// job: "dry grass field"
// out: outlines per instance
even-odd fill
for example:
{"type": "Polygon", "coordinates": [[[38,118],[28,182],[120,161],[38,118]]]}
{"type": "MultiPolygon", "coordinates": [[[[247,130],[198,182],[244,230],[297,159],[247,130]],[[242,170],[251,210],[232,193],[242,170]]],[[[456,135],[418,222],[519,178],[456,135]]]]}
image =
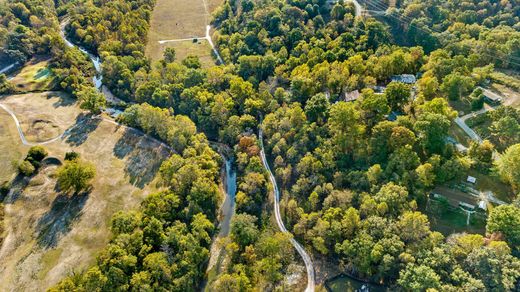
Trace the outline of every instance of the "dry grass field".
{"type": "MultiPolygon", "coordinates": [[[[63,161],[65,153],[72,150],[78,152],[83,159],[92,162],[95,166],[97,174],[89,192],[71,197],[57,191],[54,173],[57,167],[53,162],[41,168],[38,174],[29,179],[15,178],[11,193],[5,198],[5,227],[4,240],[0,250],[0,291],[44,291],[65,276],[87,268],[95,259],[96,255],[109,241],[110,233],[108,227],[112,214],[118,211],[136,208],[146,195],[156,190],[155,177],[161,163],[169,154],[168,150],[160,143],[134,130],[100,119],[89,119],[74,103],[50,94],[39,94],[10,96],[0,101],[10,107],[21,121],[25,131],[31,132],[33,125],[32,120],[38,117],[42,117],[54,125],[50,131],[62,131],[67,128],[67,134],[58,141],[45,145],[50,157],[63,161]]],[[[14,123],[12,119],[6,119],[3,112],[0,117],[3,131],[9,134],[0,138],[0,149],[19,148],[20,155],[10,154],[18,159],[25,155],[27,148],[19,146],[20,139],[16,131],[10,128],[14,123]]]]}
{"type": "Polygon", "coordinates": [[[17,115],[27,140],[32,143],[46,141],[56,137],[75,124],[75,120],[80,112],[76,104],[76,100],[61,92],[44,92],[40,93],[32,93],[16,95],[12,95],[5,98],[1,102],[15,112],[23,112],[23,115],[17,115]]]}
{"type": "Polygon", "coordinates": [[[23,145],[19,139],[17,130],[11,117],[7,112],[0,110],[0,184],[13,178],[16,173],[16,170],[13,164],[13,161],[17,161],[23,158],[29,147],[23,145]]]}
{"type": "Polygon", "coordinates": [[[175,49],[176,51],[177,60],[181,61],[181,60],[185,59],[188,55],[195,55],[199,57],[201,63],[204,67],[208,67],[216,63],[215,62],[212,56],[212,52],[211,47],[207,41],[203,39],[198,41],[197,43],[191,42],[176,42],[163,44],[164,48],[171,47],[175,49]]]}
{"type": "Polygon", "coordinates": [[[210,14],[223,0],[213,0],[204,2],[203,0],[158,0],[154,9],[151,20],[146,51],[146,55],[154,61],[162,59],[165,48],[172,47],[176,49],[177,53],[177,59],[182,60],[189,54],[195,55],[200,57],[203,64],[207,66],[215,63],[211,56],[211,49],[206,40],[202,39],[195,43],[190,40],[179,42],[158,43],[162,40],[200,38],[205,37],[206,27],[210,20],[210,16],[206,12],[206,6],[210,14]]]}

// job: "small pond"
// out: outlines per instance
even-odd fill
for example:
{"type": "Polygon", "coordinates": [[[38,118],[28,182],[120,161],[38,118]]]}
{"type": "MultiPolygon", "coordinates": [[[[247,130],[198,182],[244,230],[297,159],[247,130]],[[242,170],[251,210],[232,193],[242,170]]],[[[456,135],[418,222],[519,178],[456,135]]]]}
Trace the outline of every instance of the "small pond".
{"type": "Polygon", "coordinates": [[[340,275],[326,281],[326,287],[328,291],[333,292],[384,292],[388,291],[387,287],[366,283],[353,278],[346,275],[340,275]]]}

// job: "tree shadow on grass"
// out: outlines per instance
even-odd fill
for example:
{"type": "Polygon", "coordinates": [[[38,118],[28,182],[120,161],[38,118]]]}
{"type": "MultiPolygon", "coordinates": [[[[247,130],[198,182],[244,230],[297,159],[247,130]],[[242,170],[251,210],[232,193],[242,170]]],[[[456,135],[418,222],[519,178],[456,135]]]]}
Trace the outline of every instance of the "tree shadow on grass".
{"type": "Polygon", "coordinates": [[[47,93],[46,97],[49,99],[53,97],[57,97],[59,98],[56,102],[52,103],[54,108],[62,107],[66,107],[74,105],[77,101],[78,100],[71,97],[67,93],[61,92],[57,92],[53,91],[48,93],[47,93]]]}
{"type": "Polygon", "coordinates": [[[131,184],[140,188],[142,188],[153,180],[157,173],[163,161],[167,154],[166,150],[156,142],[141,133],[127,128],[121,138],[119,139],[114,147],[113,152],[116,157],[125,161],[125,174],[129,176],[131,184]]]}
{"type": "Polygon", "coordinates": [[[70,196],[67,194],[59,194],[52,203],[51,209],[40,218],[37,224],[36,231],[38,235],[37,240],[40,247],[47,248],[56,247],[60,238],[71,230],[72,223],[80,217],[83,209],[89,197],[90,191],[87,191],[82,193],[70,196]]]}
{"type": "Polygon", "coordinates": [[[96,130],[98,126],[102,120],[98,118],[92,118],[90,115],[82,114],[77,117],[75,124],[65,131],[63,137],[66,142],[72,146],[79,146],[83,144],[88,138],[89,134],[96,130]]]}

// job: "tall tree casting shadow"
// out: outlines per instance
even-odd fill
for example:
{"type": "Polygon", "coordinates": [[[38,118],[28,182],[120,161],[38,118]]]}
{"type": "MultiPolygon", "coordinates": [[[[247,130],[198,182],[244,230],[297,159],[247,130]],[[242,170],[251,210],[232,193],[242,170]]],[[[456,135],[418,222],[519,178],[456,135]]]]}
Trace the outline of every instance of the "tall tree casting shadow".
{"type": "Polygon", "coordinates": [[[89,134],[96,130],[98,126],[102,120],[98,118],[93,118],[88,114],[82,114],[77,117],[76,122],[73,126],[66,130],[63,137],[66,142],[72,146],[79,146],[83,144],[88,138],[89,134]]]}
{"type": "Polygon", "coordinates": [[[126,159],[125,164],[125,174],[129,176],[131,183],[136,186],[142,188],[147,184],[153,180],[161,165],[163,160],[167,155],[167,150],[156,142],[141,133],[129,129],[125,129],[123,136],[118,140],[113,150],[115,156],[120,159],[126,159]]]}

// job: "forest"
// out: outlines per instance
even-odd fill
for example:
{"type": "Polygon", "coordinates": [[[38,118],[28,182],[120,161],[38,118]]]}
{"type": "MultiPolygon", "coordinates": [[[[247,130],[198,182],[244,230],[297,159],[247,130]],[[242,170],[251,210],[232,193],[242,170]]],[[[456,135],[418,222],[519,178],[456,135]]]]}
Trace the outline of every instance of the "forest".
{"type": "MultiPolygon", "coordinates": [[[[95,72],[87,57],[75,48],[68,48],[60,37],[60,20],[68,37],[102,59],[103,83],[123,102],[124,112],[116,120],[166,142],[175,153],[159,168],[161,191],[148,196],[137,210],[118,211],[110,222],[112,238],[90,269],[72,274],[49,291],[197,291],[205,283],[211,244],[218,226],[220,156],[212,146],[218,142],[232,149],[237,175],[236,213],[224,244],[228,259],[224,271],[208,284],[209,291],[271,291],[284,289],[284,278],[299,256],[291,244],[292,234],[313,256],[345,274],[400,291],[520,291],[520,108],[506,104],[468,121],[468,126],[485,128],[486,139],[480,143],[472,141],[463,153],[448,141],[460,112],[470,113],[485,108],[483,90],[491,81],[509,86],[509,72],[520,72],[520,4],[515,0],[491,1],[465,0],[439,0],[359,1],[366,7],[387,12],[373,17],[355,15],[355,6],[347,1],[303,0],[226,0],[212,13],[213,39],[226,64],[204,68],[196,56],[177,61],[174,50],[166,50],[164,59],[153,63],[143,55],[154,1],[138,0],[47,2],[39,0],[15,0],[0,6],[0,31],[1,57],[23,63],[35,55],[49,54],[54,60],[52,69],[60,81],[56,87],[83,101],[83,107],[98,115],[107,104],[103,96],[96,91],[91,79],[95,72]],[[473,170],[503,182],[516,195],[506,204],[489,208],[483,234],[463,233],[447,235],[435,230],[426,211],[433,189],[466,179],[473,170]],[[271,183],[260,157],[259,129],[264,133],[265,150],[281,192],[281,214],[289,233],[279,232],[273,221],[271,183]],[[406,73],[418,81],[410,83],[394,79],[406,73]],[[455,105],[466,104],[462,110],[455,105]]],[[[8,81],[0,78],[5,84],[3,93],[10,93],[8,81]]]]}

